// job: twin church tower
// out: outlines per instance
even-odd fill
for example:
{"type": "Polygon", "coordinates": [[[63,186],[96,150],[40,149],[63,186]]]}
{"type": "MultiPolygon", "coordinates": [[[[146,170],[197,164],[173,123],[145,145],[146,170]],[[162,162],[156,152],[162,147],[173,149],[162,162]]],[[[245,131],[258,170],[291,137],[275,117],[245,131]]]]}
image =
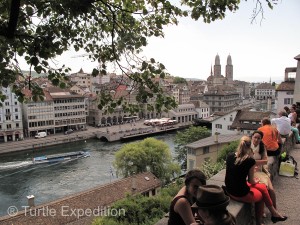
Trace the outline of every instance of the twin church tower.
{"type": "Polygon", "coordinates": [[[217,54],[215,58],[215,64],[213,69],[213,71],[211,67],[211,74],[207,79],[208,84],[212,86],[223,85],[233,86],[233,69],[232,60],[230,55],[228,55],[227,59],[227,63],[225,73],[225,78],[222,74],[221,76],[221,69],[220,58],[218,54],[217,54]]]}

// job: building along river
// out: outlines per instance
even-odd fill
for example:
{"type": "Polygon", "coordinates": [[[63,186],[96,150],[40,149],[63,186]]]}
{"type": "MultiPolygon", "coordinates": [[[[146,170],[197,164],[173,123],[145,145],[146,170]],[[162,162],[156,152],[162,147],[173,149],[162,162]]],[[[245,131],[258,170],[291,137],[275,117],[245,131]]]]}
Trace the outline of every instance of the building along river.
{"type": "MultiPolygon", "coordinates": [[[[7,215],[7,211],[10,206],[16,206],[18,210],[22,210],[28,205],[27,198],[28,195],[34,195],[36,205],[48,202],[71,194],[89,189],[99,185],[107,183],[117,179],[116,174],[112,166],[115,152],[119,150],[125,143],[117,142],[110,143],[106,142],[102,142],[96,139],[89,139],[91,140],[81,141],[34,150],[19,152],[1,156],[0,161],[0,216],[7,215]],[[32,164],[32,158],[37,156],[55,154],[76,151],[89,150],[91,157],[78,159],[71,161],[47,164],[32,164]]],[[[174,139],[176,132],[158,135],[154,137],[163,141],[169,145],[173,156],[174,154],[174,139]]]]}

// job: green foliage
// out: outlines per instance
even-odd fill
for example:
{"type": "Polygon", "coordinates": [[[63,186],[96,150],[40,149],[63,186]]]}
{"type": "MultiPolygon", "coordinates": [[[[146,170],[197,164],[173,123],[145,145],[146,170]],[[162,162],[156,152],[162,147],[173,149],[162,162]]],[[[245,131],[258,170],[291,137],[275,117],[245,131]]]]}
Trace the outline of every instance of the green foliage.
{"type": "Polygon", "coordinates": [[[217,158],[217,162],[219,162],[226,161],[227,155],[232,152],[236,152],[237,146],[238,148],[239,140],[236,141],[234,141],[223,147],[219,153],[217,158]]]}
{"type": "Polygon", "coordinates": [[[115,154],[115,158],[114,165],[118,172],[119,173],[126,177],[134,174],[149,171],[151,172],[163,182],[167,182],[171,180],[175,175],[180,173],[180,168],[178,164],[173,163],[171,153],[168,145],[162,141],[158,140],[154,138],[147,138],[142,141],[131,143],[125,145],[115,154]]]}
{"type": "Polygon", "coordinates": [[[174,141],[176,145],[175,148],[176,156],[176,160],[180,163],[182,168],[185,169],[187,164],[187,148],[184,146],[186,145],[199,140],[210,136],[211,135],[209,130],[205,127],[197,126],[191,126],[183,131],[176,134],[175,139],[174,141]]]}
{"type": "Polygon", "coordinates": [[[212,164],[211,159],[208,159],[207,161],[206,159],[202,165],[202,169],[201,169],[206,176],[207,178],[208,179],[219,172],[220,171],[225,168],[226,168],[226,166],[225,161],[219,161],[215,163],[213,163],[212,164]]]}
{"type": "Polygon", "coordinates": [[[150,225],[154,224],[163,217],[164,214],[168,212],[171,200],[176,194],[183,185],[175,183],[170,185],[167,187],[163,188],[159,194],[155,196],[147,197],[140,195],[135,195],[133,196],[129,195],[124,199],[118,201],[113,204],[110,208],[122,213],[115,216],[110,215],[108,216],[95,219],[92,224],[95,225],[143,225],[150,225]]]}
{"type": "Polygon", "coordinates": [[[186,79],[180,77],[176,77],[173,79],[173,83],[176,84],[187,84],[187,83],[186,79]]]}
{"type": "MultiPolygon", "coordinates": [[[[180,17],[190,16],[197,21],[201,16],[205,23],[224,18],[225,12],[237,10],[240,0],[223,1],[193,0],[183,0],[180,9],[169,1],[161,0],[152,1],[130,0],[93,1],[71,0],[41,1],[37,0],[26,1],[16,0],[12,1],[0,0],[0,85],[5,87],[16,82],[17,75],[23,76],[25,79],[29,78],[29,82],[18,82],[15,89],[20,101],[24,100],[21,90],[26,87],[32,90],[38,87],[29,85],[33,70],[38,74],[45,73],[55,86],[64,87],[65,77],[71,71],[67,64],[60,67],[53,65],[54,58],[71,49],[76,51],[83,50],[88,54],[88,60],[101,62],[101,68],[91,68],[93,76],[107,73],[108,64],[117,66],[129,80],[128,84],[132,84],[133,90],[138,90],[136,101],[143,103],[155,95],[157,100],[155,107],[158,112],[176,106],[175,99],[164,94],[162,88],[154,81],[154,77],[164,78],[167,73],[165,66],[154,59],[143,60],[140,54],[147,44],[147,40],[151,37],[164,37],[163,28],[167,26],[177,24],[180,17]],[[19,59],[25,61],[30,69],[29,76],[25,77],[19,64],[19,59]]],[[[124,106],[124,111],[131,112],[141,109],[129,103],[124,106]]],[[[106,98],[99,106],[108,110],[112,107],[106,98]]],[[[275,4],[276,0],[265,0],[270,8],[275,4]]],[[[40,99],[39,94],[33,91],[39,97],[34,97],[35,101],[40,99]]],[[[256,12],[261,12],[259,6],[256,12]]]]}

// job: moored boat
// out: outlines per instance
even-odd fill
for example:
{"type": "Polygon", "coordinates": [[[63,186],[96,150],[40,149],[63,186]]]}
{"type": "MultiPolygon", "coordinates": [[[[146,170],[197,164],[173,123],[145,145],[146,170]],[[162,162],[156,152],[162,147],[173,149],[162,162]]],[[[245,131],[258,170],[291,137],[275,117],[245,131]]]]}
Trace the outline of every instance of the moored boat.
{"type": "Polygon", "coordinates": [[[69,160],[83,158],[91,156],[89,155],[91,154],[87,151],[76,151],[78,152],[73,152],[58,154],[41,156],[37,157],[34,157],[32,161],[33,161],[34,164],[41,163],[50,163],[64,161],[69,160]]]}

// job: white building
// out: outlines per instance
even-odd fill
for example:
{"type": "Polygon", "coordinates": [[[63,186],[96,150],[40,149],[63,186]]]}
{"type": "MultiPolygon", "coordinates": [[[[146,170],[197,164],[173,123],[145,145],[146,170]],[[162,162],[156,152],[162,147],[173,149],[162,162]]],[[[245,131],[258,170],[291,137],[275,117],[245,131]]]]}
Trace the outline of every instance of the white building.
{"type": "Polygon", "coordinates": [[[210,117],[210,109],[209,105],[207,105],[204,101],[198,100],[193,100],[189,102],[193,103],[195,105],[195,109],[198,113],[198,118],[200,118],[205,119],[210,117]]]}
{"type": "Polygon", "coordinates": [[[232,134],[236,134],[237,132],[231,128],[233,122],[236,116],[237,112],[237,110],[233,110],[233,111],[227,113],[211,121],[212,127],[212,134],[215,134],[216,132],[223,135],[232,134]]]}
{"type": "Polygon", "coordinates": [[[263,83],[259,85],[258,85],[255,90],[255,99],[258,100],[266,100],[270,98],[270,99],[274,100],[275,98],[275,87],[273,86],[269,83],[263,83]]]}
{"type": "Polygon", "coordinates": [[[70,80],[75,83],[75,84],[80,86],[83,87],[88,87],[91,91],[91,76],[92,78],[91,74],[86,73],[85,74],[81,68],[80,71],[77,73],[71,74],[70,76],[70,80]]]}
{"type": "Polygon", "coordinates": [[[23,136],[22,114],[21,107],[16,95],[12,92],[10,87],[5,88],[3,87],[2,86],[1,90],[4,95],[6,95],[6,99],[1,103],[4,104],[0,108],[0,142],[15,141],[21,139],[23,139],[24,135],[23,136]]]}
{"type": "Polygon", "coordinates": [[[282,110],[286,106],[290,108],[290,106],[295,102],[293,101],[294,95],[295,79],[296,67],[285,68],[285,77],[283,82],[279,84],[279,85],[276,90],[277,96],[277,113],[282,110]]]}

